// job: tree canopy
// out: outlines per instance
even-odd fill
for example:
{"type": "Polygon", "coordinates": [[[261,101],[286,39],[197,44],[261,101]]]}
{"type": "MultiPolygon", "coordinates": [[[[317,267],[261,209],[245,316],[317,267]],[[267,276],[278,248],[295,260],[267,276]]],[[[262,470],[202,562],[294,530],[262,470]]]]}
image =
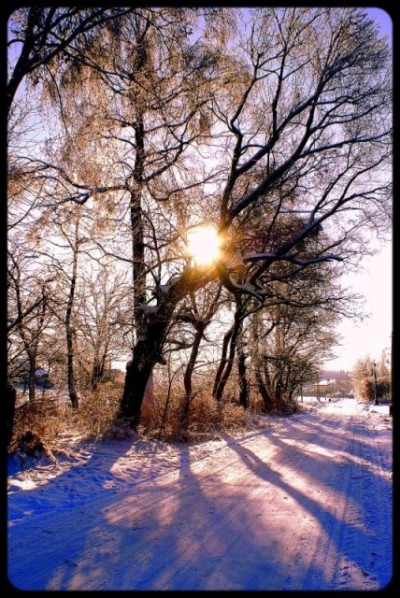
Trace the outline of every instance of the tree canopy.
{"type": "Polygon", "coordinates": [[[166,349],[179,353],[187,366],[185,378],[186,401],[192,400],[192,378],[200,347],[217,346],[220,353],[216,376],[230,375],[234,359],[240,362],[242,382],[247,377],[246,363],[254,362],[258,387],[290,397],[315,358],[306,337],[319,331],[323,356],[334,342],[333,325],[338,317],[357,314],[356,299],[340,287],[340,275],[349,268],[356,268],[360,257],[371,251],[370,236],[390,234],[392,120],[390,51],[364,9],[341,7],[253,8],[30,8],[17,9],[9,18],[9,76],[7,94],[9,117],[10,342],[13,350],[24,341],[23,323],[40,309],[65,327],[69,387],[74,390],[73,360],[81,338],[93,348],[92,381],[97,380],[110,345],[111,331],[116,331],[120,353],[130,359],[119,413],[137,424],[146,385],[156,364],[165,363],[166,349]],[[213,225],[218,236],[219,255],[203,263],[191,256],[187,238],[194,227],[213,225]],[[103,304],[108,327],[90,340],[90,300],[83,292],[91,263],[100,283],[90,288],[94,303],[103,304]],[[23,260],[32,261],[32,268],[43,273],[41,287],[28,295],[20,278],[23,260]],[[61,258],[59,243],[66,226],[79,214],[79,231],[64,238],[71,249],[70,263],[61,258]],[[118,293],[119,301],[109,300],[104,285],[118,293]],[[183,326],[192,326],[191,341],[182,338],[183,326]],[[283,391],[271,382],[273,372],[283,391]]]}

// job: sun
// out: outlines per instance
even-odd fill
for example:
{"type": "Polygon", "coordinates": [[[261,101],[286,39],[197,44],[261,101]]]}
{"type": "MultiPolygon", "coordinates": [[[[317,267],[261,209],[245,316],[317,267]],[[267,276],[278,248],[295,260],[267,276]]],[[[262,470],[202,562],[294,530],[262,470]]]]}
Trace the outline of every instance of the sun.
{"type": "Polygon", "coordinates": [[[220,258],[221,239],[218,234],[216,229],[211,225],[205,225],[194,228],[188,232],[187,236],[188,242],[188,249],[197,266],[210,266],[220,258]]]}

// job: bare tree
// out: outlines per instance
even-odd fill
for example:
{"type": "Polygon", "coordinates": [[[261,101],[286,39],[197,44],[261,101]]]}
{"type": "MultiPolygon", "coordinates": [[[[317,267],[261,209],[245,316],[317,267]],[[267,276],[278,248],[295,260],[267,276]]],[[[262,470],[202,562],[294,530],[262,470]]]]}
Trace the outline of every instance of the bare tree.
{"type": "Polygon", "coordinates": [[[245,336],[246,335],[242,334],[237,348],[237,353],[238,357],[237,362],[237,366],[239,386],[239,405],[246,409],[249,407],[250,403],[249,382],[248,377],[248,368],[246,362],[248,355],[247,351],[245,348],[247,344],[245,340],[245,336]]]}
{"type": "Polygon", "coordinates": [[[251,366],[258,390],[263,400],[265,411],[273,410],[284,411],[291,408],[295,395],[302,383],[309,379],[312,373],[318,370],[320,363],[330,355],[330,349],[336,339],[331,327],[335,318],[333,313],[315,308],[304,309],[294,308],[285,304],[281,304],[272,309],[252,315],[250,354],[251,358],[251,366]]]}
{"type": "Polygon", "coordinates": [[[87,241],[85,234],[85,225],[83,213],[69,206],[60,209],[37,219],[31,226],[31,231],[36,231],[40,238],[40,256],[45,263],[54,283],[53,293],[49,301],[49,306],[58,323],[53,334],[65,336],[65,377],[71,406],[76,410],[79,406],[79,394],[76,387],[76,343],[77,329],[80,324],[78,315],[82,297],[77,293],[79,280],[82,275],[81,258],[84,245],[87,241]]]}
{"type": "Polygon", "coordinates": [[[104,379],[106,372],[106,366],[111,360],[119,357],[122,343],[122,332],[127,325],[124,311],[128,310],[127,299],[129,289],[123,273],[114,276],[110,267],[98,267],[91,272],[82,272],[81,288],[77,287],[81,297],[81,304],[79,308],[79,318],[80,322],[77,337],[78,361],[83,369],[87,370],[86,374],[91,387],[95,388],[104,379]]]}
{"type": "MultiPolygon", "coordinates": [[[[220,229],[229,248],[229,235],[236,220],[252,210],[262,198],[269,203],[272,216],[266,224],[271,231],[290,213],[303,215],[304,224],[295,231],[289,229],[285,238],[269,236],[268,245],[261,250],[242,256],[247,272],[243,283],[238,283],[222,259],[216,269],[221,282],[228,290],[262,298],[268,295],[270,283],[277,277],[271,266],[279,261],[290,266],[290,277],[313,264],[350,257],[360,251],[360,234],[370,226],[380,228],[382,207],[389,200],[388,187],[382,175],[390,153],[390,93],[388,76],[383,67],[387,56],[384,45],[376,37],[374,26],[361,11],[346,9],[268,10],[254,13],[253,27],[247,43],[249,82],[239,82],[243,90],[235,109],[214,105],[216,114],[227,126],[232,139],[232,158],[227,169],[228,179],[222,194],[220,207],[221,221],[220,229]],[[313,235],[322,226],[329,230],[329,235],[305,258],[298,253],[305,239],[313,235]],[[257,170],[260,179],[256,185],[250,181],[246,191],[246,174],[257,170]],[[313,189],[311,194],[304,194],[306,188],[313,189]],[[378,182],[370,176],[375,171],[378,182]],[[293,201],[293,189],[298,192],[293,201]]],[[[132,381],[149,368],[161,349],[166,323],[173,313],[173,306],[194,287],[205,284],[214,274],[200,272],[189,265],[158,300],[157,308],[145,338],[136,345],[137,357],[132,373],[132,381]]]]}
{"type": "Polygon", "coordinates": [[[238,343],[240,344],[240,341],[244,319],[247,317],[248,313],[245,307],[246,298],[243,300],[240,294],[236,295],[234,318],[231,328],[225,334],[222,347],[222,352],[218,368],[216,373],[213,390],[213,396],[217,401],[221,400],[227,382],[232,371],[238,343]]]}
{"type": "Polygon", "coordinates": [[[183,380],[185,392],[184,406],[182,416],[182,425],[183,429],[187,429],[189,408],[194,398],[192,380],[196,365],[200,349],[200,345],[205,335],[205,331],[210,324],[218,308],[221,291],[221,285],[218,285],[214,293],[210,295],[209,288],[202,298],[203,310],[199,306],[199,300],[193,292],[190,296],[190,308],[180,313],[179,320],[190,322],[195,331],[189,358],[184,373],[183,380]]]}
{"type": "Polygon", "coordinates": [[[99,27],[115,19],[129,11],[129,9],[113,8],[114,9],[92,8],[82,9],[74,7],[44,7],[34,6],[16,9],[9,17],[8,38],[8,46],[12,67],[7,84],[6,95],[6,108],[10,111],[16,93],[24,78],[31,77],[38,81],[52,61],[73,61],[78,64],[85,60],[85,51],[90,45],[99,27]]]}
{"type": "MultiPolygon", "coordinates": [[[[121,405],[121,414],[130,418],[132,426],[137,425],[146,382],[161,357],[170,326],[182,300],[217,279],[239,304],[248,299],[266,307],[287,300],[288,293],[280,291],[277,282],[287,285],[318,264],[334,264],[339,276],[346,260],[355,266],[358,256],[368,250],[366,240],[371,230],[384,234],[388,229],[390,187],[387,175],[391,148],[391,83],[387,48],[363,9],[329,8],[271,8],[227,11],[202,25],[202,10],[140,9],[120,20],[118,30],[103,28],[105,45],[109,50],[105,56],[95,44],[89,62],[100,65],[90,75],[96,83],[97,120],[93,117],[102,163],[93,172],[78,152],[75,171],[39,159],[36,166],[46,169],[47,180],[58,186],[57,201],[93,204],[102,196],[125,210],[132,249],[130,259],[133,274],[135,341],[121,405]],[[219,260],[207,268],[192,262],[187,255],[183,226],[217,219],[223,244],[219,260]],[[189,18],[206,32],[201,40],[190,27],[189,18]],[[258,221],[258,231],[250,244],[248,224],[258,221]],[[214,41],[216,34],[225,41],[217,49],[214,41]],[[105,173],[111,177],[104,185],[105,173]]],[[[302,299],[291,294],[291,307],[303,307],[302,299]]],[[[94,116],[94,106],[86,101],[79,107],[94,116]]],[[[43,207],[55,196],[50,192],[43,207]]],[[[71,107],[71,117],[80,113],[71,107]]]]}
{"type": "MultiPolygon", "coordinates": [[[[112,53],[99,56],[98,48],[92,55],[93,60],[101,61],[102,71],[94,74],[96,84],[101,86],[109,103],[104,110],[103,117],[108,133],[99,136],[108,143],[108,154],[113,161],[114,171],[119,172],[119,182],[93,185],[93,171],[88,173],[87,163],[83,173],[75,155],[83,156],[75,136],[68,149],[68,160],[75,153],[74,164],[82,174],[83,182],[77,185],[63,167],[44,164],[48,177],[52,176],[72,188],[68,198],[80,203],[99,193],[122,192],[114,196],[117,202],[128,200],[129,223],[131,236],[134,309],[134,325],[137,339],[143,338],[147,332],[147,323],[152,311],[148,289],[149,275],[155,285],[154,295],[163,293],[166,271],[163,265],[167,263],[172,240],[181,236],[176,230],[179,218],[179,208],[172,218],[158,209],[165,233],[165,242],[155,231],[159,229],[154,212],[155,203],[169,202],[167,208],[170,212],[172,199],[187,188],[194,189],[204,181],[204,176],[185,185],[181,183],[185,174],[184,154],[196,141],[207,133],[206,102],[208,98],[209,82],[215,57],[203,49],[201,44],[189,42],[189,20],[186,11],[163,10],[156,14],[145,9],[120,20],[118,36],[113,32],[102,38],[102,45],[109,43],[112,53]],[[123,159],[114,156],[116,147],[122,147],[123,159]]],[[[120,412],[131,411],[130,403],[133,390],[131,380],[128,375],[120,412]]],[[[152,352],[158,362],[161,358],[161,345],[152,352]]],[[[140,376],[135,375],[135,388],[141,389],[140,376]]],[[[78,134],[88,130],[86,118],[78,134]]],[[[136,368],[135,351],[129,368],[136,368]]],[[[90,98],[85,98],[85,104],[91,111],[90,98]]],[[[101,178],[105,177],[104,169],[97,168],[101,178]]],[[[140,401],[136,398],[136,404],[140,411],[140,401]]],[[[68,104],[63,112],[67,117],[68,104]]],[[[97,90],[100,106],[102,101],[97,90]]],[[[166,327],[170,320],[167,316],[166,327]]]]}
{"type": "Polygon", "coordinates": [[[363,401],[374,401],[376,405],[380,400],[385,399],[390,395],[391,382],[386,360],[383,354],[378,363],[369,355],[364,358],[358,360],[351,374],[351,380],[356,394],[359,399],[363,401]]]}
{"type": "Polygon", "coordinates": [[[38,359],[43,341],[43,334],[48,324],[50,316],[48,306],[49,300],[46,276],[38,271],[34,272],[30,266],[32,256],[26,246],[13,246],[10,242],[9,253],[8,280],[8,343],[9,376],[17,379],[24,375],[27,382],[30,402],[35,400],[36,380],[36,371],[39,367],[38,359]],[[28,365],[28,372],[23,364],[26,358],[28,365]]]}
{"type": "Polygon", "coordinates": [[[373,401],[376,396],[376,365],[373,359],[369,355],[363,359],[358,360],[352,372],[351,377],[353,387],[358,398],[363,401],[373,401]]]}

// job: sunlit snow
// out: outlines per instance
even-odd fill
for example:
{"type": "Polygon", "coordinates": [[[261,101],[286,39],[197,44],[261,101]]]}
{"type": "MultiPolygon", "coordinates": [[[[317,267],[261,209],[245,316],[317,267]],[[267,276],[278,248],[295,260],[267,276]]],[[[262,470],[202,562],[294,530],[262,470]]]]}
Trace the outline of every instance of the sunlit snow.
{"type": "Polygon", "coordinates": [[[56,463],[15,454],[9,456],[8,523],[8,563],[10,583],[22,590],[376,590],[385,587],[392,577],[392,422],[388,405],[361,405],[354,399],[333,399],[329,401],[304,398],[303,412],[288,417],[252,415],[247,429],[232,433],[216,431],[213,440],[186,444],[145,440],[134,433],[125,441],[81,442],[66,434],[60,437],[60,453],[56,463]]]}

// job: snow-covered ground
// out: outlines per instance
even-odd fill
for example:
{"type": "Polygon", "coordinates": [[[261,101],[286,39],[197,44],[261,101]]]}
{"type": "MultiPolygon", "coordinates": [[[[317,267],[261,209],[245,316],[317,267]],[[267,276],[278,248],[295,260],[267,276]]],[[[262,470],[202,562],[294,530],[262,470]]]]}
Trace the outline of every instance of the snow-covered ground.
{"type": "Polygon", "coordinates": [[[214,440],[191,444],[170,444],[140,439],[134,433],[129,440],[79,443],[66,435],[59,446],[64,451],[55,464],[45,458],[35,462],[15,454],[9,458],[8,497],[8,576],[12,585],[22,590],[374,590],[386,587],[392,576],[392,422],[387,405],[361,405],[354,399],[341,399],[330,402],[304,398],[304,412],[288,417],[254,416],[254,427],[235,433],[217,433],[214,440]]]}

